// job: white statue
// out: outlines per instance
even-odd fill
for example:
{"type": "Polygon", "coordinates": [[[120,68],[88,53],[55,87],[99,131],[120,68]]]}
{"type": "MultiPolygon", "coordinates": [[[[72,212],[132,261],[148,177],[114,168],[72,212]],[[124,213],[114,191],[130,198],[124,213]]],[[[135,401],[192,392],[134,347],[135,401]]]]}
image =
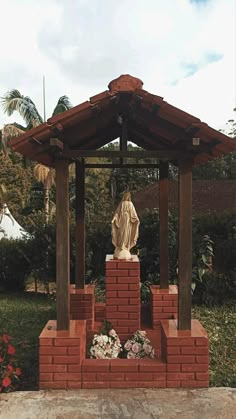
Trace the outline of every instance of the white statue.
{"type": "Polygon", "coordinates": [[[115,212],[112,222],[112,242],[115,248],[114,258],[121,259],[131,259],[130,249],[134,247],[137,241],[139,229],[140,222],[133,204],[131,201],[131,196],[130,192],[126,192],[123,197],[115,212]]]}

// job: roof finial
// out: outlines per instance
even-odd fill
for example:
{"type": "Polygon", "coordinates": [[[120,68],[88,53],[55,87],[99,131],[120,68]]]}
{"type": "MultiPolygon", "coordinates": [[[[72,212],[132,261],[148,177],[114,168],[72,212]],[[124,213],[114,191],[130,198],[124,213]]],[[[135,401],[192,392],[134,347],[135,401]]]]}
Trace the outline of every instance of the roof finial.
{"type": "Polygon", "coordinates": [[[109,90],[113,92],[116,91],[134,91],[137,89],[142,89],[143,83],[141,80],[130,75],[126,74],[127,75],[122,75],[116,79],[112,80],[109,84],[108,86],[109,90]]]}

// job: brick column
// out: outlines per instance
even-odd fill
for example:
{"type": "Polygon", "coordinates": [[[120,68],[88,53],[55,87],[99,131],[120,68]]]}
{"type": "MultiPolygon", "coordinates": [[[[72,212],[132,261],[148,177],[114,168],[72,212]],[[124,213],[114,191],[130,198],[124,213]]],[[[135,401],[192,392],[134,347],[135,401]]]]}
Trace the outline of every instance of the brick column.
{"type": "Polygon", "coordinates": [[[81,364],[85,357],[86,345],[86,325],[84,320],[70,320],[70,329],[66,331],[56,331],[56,320],[50,320],[46,325],[39,337],[39,389],[60,389],[81,388],[81,364]]]}
{"type": "Polygon", "coordinates": [[[178,290],[176,285],[170,285],[168,289],[160,289],[160,286],[152,285],[150,286],[151,300],[151,305],[152,325],[154,329],[160,327],[160,321],[164,319],[172,319],[177,317],[178,309],[178,290]]]}
{"type": "Polygon", "coordinates": [[[131,260],[121,260],[113,259],[113,256],[107,254],[106,261],[106,319],[111,322],[122,341],[127,339],[132,336],[132,334],[140,328],[140,263],[138,258],[135,254],[131,260]]]}
{"type": "Polygon", "coordinates": [[[87,330],[94,330],[94,308],[95,302],[94,291],[95,287],[91,285],[85,285],[85,289],[76,289],[74,285],[70,285],[70,318],[73,320],[86,320],[86,326],[87,330]]]}
{"type": "Polygon", "coordinates": [[[167,386],[172,388],[176,387],[189,388],[208,387],[209,383],[209,343],[207,333],[199,321],[194,319],[192,321],[191,330],[178,330],[176,320],[165,320],[161,321],[162,335],[162,352],[167,364],[167,386]]]}
{"type": "Polygon", "coordinates": [[[98,322],[102,322],[106,317],[106,304],[104,303],[95,303],[95,312],[94,317],[95,315],[95,321],[98,322]]]}

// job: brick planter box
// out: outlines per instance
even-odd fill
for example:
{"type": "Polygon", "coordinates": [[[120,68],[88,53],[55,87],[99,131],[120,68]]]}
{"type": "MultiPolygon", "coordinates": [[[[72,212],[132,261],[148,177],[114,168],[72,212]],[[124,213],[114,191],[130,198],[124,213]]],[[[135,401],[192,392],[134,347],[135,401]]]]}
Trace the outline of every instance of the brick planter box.
{"type": "Polygon", "coordinates": [[[86,336],[86,322],[83,320],[70,320],[70,331],[56,331],[56,320],[50,320],[46,325],[39,337],[39,389],[58,389],[81,388],[81,364],[85,358],[86,336]]]}
{"type": "MultiPolygon", "coordinates": [[[[190,388],[209,387],[209,374],[208,370],[209,360],[208,338],[205,330],[197,320],[192,320],[192,331],[177,331],[176,320],[161,320],[162,342],[162,357],[153,359],[120,359],[106,360],[86,359],[85,349],[86,343],[86,326],[84,320],[70,320],[70,331],[56,331],[56,320],[51,320],[46,325],[39,338],[40,346],[39,366],[40,370],[39,389],[99,388],[180,388],[190,388]]],[[[159,334],[157,330],[153,330],[148,334],[152,345],[156,347],[155,342],[159,334]]],[[[92,331],[87,331],[88,335],[92,331]]]]}
{"type": "Polygon", "coordinates": [[[70,285],[70,318],[73,320],[86,320],[86,326],[87,330],[93,330],[94,326],[94,319],[95,309],[94,311],[95,301],[94,293],[95,287],[92,285],[85,285],[85,289],[76,289],[74,285],[70,285]]]}
{"type": "Polygon", "coordinates": [[[177,330],[177,324],[176,320],[164,320],[161,322],[162,334],[162,355],[167,365],[167,387],[184,387],[189,388],[208,387],[209,383],[209,343],[207,334],[205,330],[198,320],[192,320],[192,327],[191,331],[177,330]]]}
{"type": "Polygon", "coordinates": [[[81,369],[82,377],[82,388],[151,388],[166,388],[166,364],[154,359],[142,360],[123,359],[103,360],[87,359],[83,361],[81,369]]]}
{"type": "Polygon", "coordinates": [[[170,285],[168,289],[160,289],[160,286],[152,285],[150,286],[151,300],[151,305],[152,327],[154,328],[159,327],[161,320],[166,319],[172,319],[177,317],[178,309],[178,289],[176,285],[170,285]]]}

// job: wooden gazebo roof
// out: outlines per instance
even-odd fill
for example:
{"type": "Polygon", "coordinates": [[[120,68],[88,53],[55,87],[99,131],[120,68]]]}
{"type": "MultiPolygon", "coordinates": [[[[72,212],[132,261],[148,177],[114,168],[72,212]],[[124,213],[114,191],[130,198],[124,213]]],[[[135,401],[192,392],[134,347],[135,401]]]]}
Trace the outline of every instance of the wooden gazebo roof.
{"type": "Polygon", "coordinates": [[[96,150],[113,140],[121,136],[122,120],[126,121],[129,140],[146,150],[166,153],[173,157],[176,151],[179,155],[190,155],[194,165],[205,163],[209,160],[217,158],[236,150],[236,141],[210,127],[199,119],[169,104],[161,97],[150,93],[142,89],[142,81],[129,75],[123,75],[109,83],[109,89],[94,96],[87,101],[71,109],[49,119],[44,123],[28,131],[20,137],[15,138],[10,141],[10,146],[16,151],[31,159],[53,167],[57,158],[69,156],[69,158],[86,157],[86,153],[78,153],[83,150],[89,151],[96,150]],[[200,139],[199,145],[193,145],[193,137],[200,139]],[[55,137],[61,141],[56,142],[55,137]]]}

